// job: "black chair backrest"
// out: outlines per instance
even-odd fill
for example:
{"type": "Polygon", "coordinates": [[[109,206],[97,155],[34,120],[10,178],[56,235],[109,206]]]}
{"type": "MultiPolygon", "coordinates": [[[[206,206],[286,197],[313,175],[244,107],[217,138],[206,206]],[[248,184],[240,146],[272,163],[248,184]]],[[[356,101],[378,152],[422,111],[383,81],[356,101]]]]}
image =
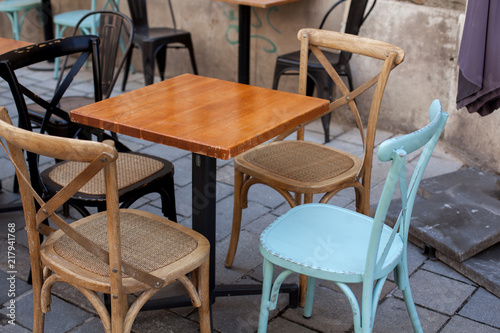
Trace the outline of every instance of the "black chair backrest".
{"type": "MultiPolygon", "coordinates": [[[[118,11],[113,11],[101,10],[88,13],[79,20],[74,29],[73,36],[77,35],[80,31],[79,27],[82,22],[89,19],[99,19],[98,30],[100,41],[99,47],[100,51],[99,56],[100,60],[101,78],[101,87],[103,94],[103,99],[109,98],[111,94],[119,74],[125,63],[127,55],[131,48],[134,35],[134,27],[129,17],[118,11]],[[120,42],[124,48],[122,57],[117,67],[116,64],[120,42]]],[[[61,69],[61,75],[59,75],[58,87],[60,83],[68,60],[67,56],[61,69]]]]}
{"type": "MultiPolygon", "coordinates": [[[[129,7],[133,23],[137,31],[147,31],[149,28],[148,22],[147,7],[146,0],[128,0],[129,7]]],[[[173,28],[176,29],[176,24],[175,17],[172,5],[171,0],[167,0],[171,16],[173,28]]]]}
{"type": "Polygon", "coordinates": [[[4,62],[7,66],[3,66],[0,76],[8,82],[16,104],[20,118],[20,122],[19,126],[28,130],[32,130],[28,115],[26,104],[24,100],[23,95],[42,107],[47,110],[41,130],[43,134],[45,122],[54,114],[70,122],[68,113],[58,108],[59,102],[72,82],[76,75],[88,59],[91,56],[93,66],[92,67],[94,83],[94,96],[96,102],[102,100],[102,91],[100,83],[100,68],[98,44],[99,44],[99,37],[88,35],[86,36],[78,36],[52,40],[17,49],[0,55],[0,62],[4,62]],[[32,65],[66,55],[79,55],[77,60],[59,86],[53,96],[51,101],[49,102],[42,98],[37,94],[19,83],[13,71],[32,65]]]}
{"type": "MultiPolygon", "coordinates": [[[[8,84],[18,112],[19,118],[19,127],[32,131],[32,128],[28,113],[25,97],[40,105],[47,110],[40,131],[43,133],[46,122],[53,113],[69,121],[69,115],[58,107],[59,102],[68,88],[73,79],[79,70],[85,63],[89,57],[92,59],[94,84],[94,93],[96,101],[102,100],[102,94],[100,82],[99,56],[99,52],[98,48],[99,40],[97,36],[85,35],[53,40],[37,44],[14,50],[4,54],[0,55],[0,77],[4,79],[8,84]],[[71,55],[72,54],[79,55],[77,60],[60,85],[50,102],[42,98],[37,94],[26,87],[19,82],[15,73],[15,70],[61,56],[71,55]]],[[[34,188],[42,197],[46,190],[41,180],[38,165],[38,156],[31,153],[27,153],[31,181],[34,188]]]]}

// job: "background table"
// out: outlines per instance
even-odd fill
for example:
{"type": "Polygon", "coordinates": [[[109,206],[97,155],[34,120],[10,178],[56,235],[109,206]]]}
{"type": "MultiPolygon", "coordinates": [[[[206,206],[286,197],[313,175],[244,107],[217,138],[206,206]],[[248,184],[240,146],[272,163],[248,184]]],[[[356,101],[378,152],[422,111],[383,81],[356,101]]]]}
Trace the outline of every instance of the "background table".
{"type": "Polygon", "coordinates": [[[13,39],[0,37],[0,54],[2,54],[10,51],[15,49],[31,45],[33,43],[28,42],[15,40],[13,39]]]}
{"type": "Polygon", "coordinates": [[[239,33],[238,66],[238,83],[249,84],[250,60],[250,40],[251,18],[251,7],[266,8],[298,1],[299,0],[214,0],[229,3],[239,4],[239,33]]]}
{"type": "MultiPolygon", "coordinates": [[[[217,296],[225,296],[260,292],[260,285],[254,285],[252,291],[242,290],[233,286],[215,286],[216,172],[216,159],[229,159],[286,131],[320,116],[327,111],[330,103],[326,100],[189,74],[179,76],[135,90],[71,111],[70,116],[72,121],[85,125],[115,132],[150,141],[175,147],[192,152],[192,176],[193,180],[192,197],[192,228],[207,237],[211,244],[210,261],[210,285],[211,301],[217,296]]],[[[149,308],[147,303],[143,309],[149,308]]]]}

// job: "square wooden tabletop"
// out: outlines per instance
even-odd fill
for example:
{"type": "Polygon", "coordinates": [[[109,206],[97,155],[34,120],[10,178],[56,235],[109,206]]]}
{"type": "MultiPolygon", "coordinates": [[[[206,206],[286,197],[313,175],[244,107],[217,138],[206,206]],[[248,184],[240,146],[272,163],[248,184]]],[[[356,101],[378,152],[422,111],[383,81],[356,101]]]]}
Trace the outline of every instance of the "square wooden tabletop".
{"type": "Polygon", "coordinates": [[[329,107],[327,100],[310,97],[190,74],[186,74],[135,90],[71,111],[71,120],[78,123],[123,134],[142,139],[175,147],[214,158],[229,159],[286,131],[326,113],[329,107]]]}

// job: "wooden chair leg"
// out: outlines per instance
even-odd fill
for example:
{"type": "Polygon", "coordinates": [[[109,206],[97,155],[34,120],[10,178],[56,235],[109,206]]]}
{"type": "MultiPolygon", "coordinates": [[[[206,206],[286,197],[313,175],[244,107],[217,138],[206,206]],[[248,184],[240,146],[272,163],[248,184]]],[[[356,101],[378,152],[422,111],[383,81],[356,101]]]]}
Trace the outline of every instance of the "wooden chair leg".
{"type": "Polygon", "coordinates": [[[45,317],[41,307],[41,297],[42,277],[40,269],[36,271],[31,270],[33,279],[32,283],[33,293],[33,333],[44,333],[44,321],[45,317]]]}
{"type": "Polygon", "coordinates": [[[304,308],[306,300],[307,290],[308,278],[306,275],[302,275],[302,273],[299,277],[299,307],[300,307],[304,308]]]}
{"type": "Polygon", "coordinates": [[[198,269],[198,274],[196,274],[198,277],[198,293],[200,297],[201,301],[201,305],[198,310],[199,315],[200,333],[207,333],[212,332],[211,323],[211,309],[209,293],[209,260],[206,260],[198,269]]]}
{"type": "Polygon", "coordinates": [[[241,199],[241,193],[243,182],[243,174],[239,171],[235,169],[234,180],[234,196],[233,217],[232,228],[230,242],[227,255],[225,261],[225,267],[230,268],[233,263],[238,244],[241,225],[242,214],[241,199]]]}
{"type": "Polygon", "coordinates": [[[115,295],[111,295],[111,324],[112,332],[120,333],[124,331],[124,324],[125,316],[127,312],[128,308],[128,295],[121,293],[115,299],[115,295]]]}

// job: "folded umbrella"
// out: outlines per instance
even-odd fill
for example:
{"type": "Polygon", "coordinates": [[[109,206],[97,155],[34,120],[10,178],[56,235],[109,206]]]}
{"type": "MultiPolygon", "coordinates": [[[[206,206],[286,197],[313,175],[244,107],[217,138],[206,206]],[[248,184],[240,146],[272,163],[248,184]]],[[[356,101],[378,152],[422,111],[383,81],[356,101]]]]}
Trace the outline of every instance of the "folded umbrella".
{"type": "Polygon", "coordinates": [[[458,60],[459,72],[457,95],[457,110],[465,106],[470,113],[478,112],[481,116],[485,116],[500,108],[500,1],[494,0],[468,1],[464,28],[458,60]]]}

